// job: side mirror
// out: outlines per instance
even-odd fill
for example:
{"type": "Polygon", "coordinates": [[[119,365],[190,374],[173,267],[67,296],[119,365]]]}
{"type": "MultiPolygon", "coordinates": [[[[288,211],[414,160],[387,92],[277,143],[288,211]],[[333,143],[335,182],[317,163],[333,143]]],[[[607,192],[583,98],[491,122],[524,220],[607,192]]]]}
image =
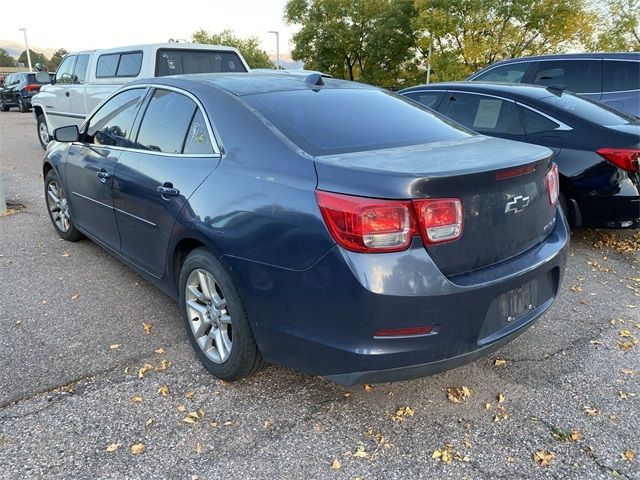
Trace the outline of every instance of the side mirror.
{"type": "Polygon", "coordinates": [[[61,127],[54,130],[54,139],[59,142],[75,142],[79,140],[79,128],[75,125],[71,125],[69,126],[61,127]]]}

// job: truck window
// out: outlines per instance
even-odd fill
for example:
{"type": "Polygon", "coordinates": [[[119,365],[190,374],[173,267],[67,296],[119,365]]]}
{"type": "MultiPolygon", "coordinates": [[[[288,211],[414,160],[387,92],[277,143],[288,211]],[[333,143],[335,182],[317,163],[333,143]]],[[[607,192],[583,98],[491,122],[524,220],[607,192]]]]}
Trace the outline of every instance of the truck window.
{"type": "Polygon", "coordinates": [[[117,77],[134,77],[138,75],[141,69],[142,61],[142,52],[122,52],[102,55],[98,58],[96,70],[96,78],[117,77]]]}
{"type": "Polygon", "coordinates": [[[230,51],[201,50],[179,49],[158,49],[156,56],[156,65],[155,72],[158,77],[162,76],[186,74],[226,72],[248,72],[239,56],[236,52],[230,51]]]}
{"type": "Polygon", "coordinates": [[[79,54],[75,67],[73,77],[73,83],[77,84],[81,84],[85,83],[88,64],[90,56],[89,54],[79,54]]]}
{"type": "Polygon", "coordinates": [[[73,79],[72,76],[74,65],[76,58],[75,54],[65,57],[65,58],[57,69],[55,77],[55,82],[61,84],[71,84],[73,79]]]}

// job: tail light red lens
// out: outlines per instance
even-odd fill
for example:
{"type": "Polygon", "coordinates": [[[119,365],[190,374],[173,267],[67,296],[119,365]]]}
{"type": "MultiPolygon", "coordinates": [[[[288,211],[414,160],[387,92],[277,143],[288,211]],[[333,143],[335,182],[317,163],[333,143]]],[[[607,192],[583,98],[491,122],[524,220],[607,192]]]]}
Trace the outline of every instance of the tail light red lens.
{"type": "Polygon", "coordinates": [[[401,251],[408,248],[414,236],[421,234],[425,245],[451,241],[460,237],[462,233],[463,219],[462,202],[458,199],[431,199],[407,201],[403,200],[388,200],[367,198],[321,191],[316,191],[316,197],[324,220],[330,233],[339,245],[351,251],[375,253],[401,251]]]}
{"type": "Polygon", "coordinates": [[[24,87],[24,90],[31,92],[35,91],[39,91],[41,87],[41,85],[37,84],[29,84],[24,87]]]}
{"type": "Polygon", "coordinates": [[[415,200],[413,201],[420,226],[421,235],[425,244],[431,244],[451,241],[457,239],[462,235],[463,225],[463,214],[462,203],[459,199],[451,198],[445,199],[435,199],[415,200]]]}
{"type": "Polygon", "coordinates": [[[640,149],[605,148],[600,148],[596,153],[625,171],[634,172],[638,172],[640,169],[639,165],[640,161],[640,149]]]}
{"type": "Polygon", "coordinates": [[[389,252],[403,250],[407,248],[416,232],[411,207],[411,201],[399,201],[365,198],[320,191],[316,191],[317,200],[325,222],[332,236],[340,245],[349,250],[359,252],[389,252]]]}
{"type": "Polygon", "coordinates": [[[552,206],[557,204],[559,197],[560,186],[559,183],[559,177],[557,164],[553,163],[552,167],[548,173],[546,177],[546,186],[547,186],[549,202],[552,206]]]}
{"type": "Polygon", "coordinates": [[[406,328],[384,329],[377,330],[374,334],[374,337],[400,337],[415,336],[428,335],[433,332],[433,326],[430,325],[426,326],[414,327],[406,328]]]}

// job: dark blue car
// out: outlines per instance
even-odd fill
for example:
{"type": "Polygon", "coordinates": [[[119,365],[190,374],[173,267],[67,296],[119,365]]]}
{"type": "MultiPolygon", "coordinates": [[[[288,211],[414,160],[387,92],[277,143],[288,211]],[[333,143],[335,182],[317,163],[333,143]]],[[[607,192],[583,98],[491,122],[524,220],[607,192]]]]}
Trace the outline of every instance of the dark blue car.
{"type": "Polygon", "coordinates": [[[486,135],[550,147],[554,151],[560,174],[561,204],[571,224],[575,226],[615,228],[634,228],[640,226],[640,119],[558,88],[516,84],[473,82],[451,82],[412,87],[399,93],[439,112],[467,127],[486,135]]]}
{"type": "Polygon", "coordinates": [[[402,97],[373,87],[311,75],[253,74],[208,74],[137,81],[116,92],[91,114],[84,125],[59,128],[43,162],[46,202],[58,235],[73,242],[87,235],[178,301],[191,343],[205,367],[221,379],[236,380],[251,374],[267,361],[327,377],[345,384],[406,379],[439,371],[482,357],[520,334],[553,303],[564,271],[568,244],[567,224],[557,206],[559,179],[549,149],[478,135],[402,97]]]}

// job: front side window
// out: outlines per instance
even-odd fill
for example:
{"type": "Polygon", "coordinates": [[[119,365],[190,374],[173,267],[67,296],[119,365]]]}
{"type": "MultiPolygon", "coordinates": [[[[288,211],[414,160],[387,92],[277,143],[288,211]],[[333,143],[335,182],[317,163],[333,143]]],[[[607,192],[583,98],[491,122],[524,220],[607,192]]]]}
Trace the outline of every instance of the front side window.
{"type": "Polygon", "coordinates": [[[605,60],[603,63],[603,91],[608,92],[640,90],[640,61],[609,61],[605,60]]]}
{"type": "Polygon", "coordinates": [[[506,100],[481,95],[456,93],[450,96],[444,115],[469,128],[482,133],[493,134],[507,134],[516,135],[525,134],[514,103],[506,100]]]}
{"type": "Polygon", "coordinates": [[[80,84],[85,83],[88,64],[90,56],[88,53],[79,55],[75,66],[73,78],[73,83],[80,84]]]}
{"type": "Polygon", "coordinates": [[[141,123],[136,142],[136,148],[167,153],[182,153],[186,137],[196,110],[196,106],[194,102],[184,95],[172,91],[157,89],[149,103],[141,123]]]}
{"type": "Polygon", "coordinates": [[[485,72],[474,78],[473,80],[477,81],[500,82],[507,82],[518,83],[522,82],[524,76],[531,63],[529,62],[519,62],[515,63],[496,67],[485,72]]]}
{"type": "Polygon", "coordinates": [[[84,141],[88,143],[111,146],[127,147],[131,145],[128,139],[136,113],[144,96],[145,88],[137,88],[124,91],[114,96],[101,107],[93,116],[89,121],[84,137],[84,141]]]}
{"type": "Polygon", "coordinates": [[[61,84],[69,84],[73,83],[73,71],[76,55],[66,56],[65,58],[57,69],[55,77],[55,82],[61,84]]]}
{"type": "Polygon", "coordinates": [[[555,85],[564,85],[567,90],[578,93],[589,93],[600,92],[602,88],[602,78],[601,73],[602,63],[598,60],[557,60],[552,61],[542,61],[538,62],[537,70],[535,74],[533,83],[546,86],[555,85]]]}

